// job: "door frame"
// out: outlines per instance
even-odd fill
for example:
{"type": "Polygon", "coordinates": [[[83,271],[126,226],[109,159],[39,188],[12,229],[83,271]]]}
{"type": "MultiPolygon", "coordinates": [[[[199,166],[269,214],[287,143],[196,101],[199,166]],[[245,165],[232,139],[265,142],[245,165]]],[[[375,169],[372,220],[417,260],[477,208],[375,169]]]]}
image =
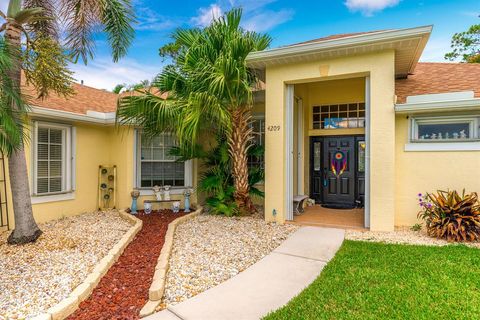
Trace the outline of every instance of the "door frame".
{"type": "MultiPolygon", "coordinates": [[[[309,176],[309,197],[313,198],[312,197],[314,188],[314,184],[313,167],[314,169],[313,152],[312,148],[314,142],[321,142],[321,150],[320,161],[323,166],[325,159],[325,154],[324,150],[325,142],[325,138],[342,138],[349,137],[353,138],[354,144],[354,197],[356,202],[359,198],[358,187],[358,180],[359,176],[358,167],[358,141],[365,141],[367,144],[366,135],[364,134],[356,134],[354,135],[337,135],[315,136],[310,136],[309,143],[309,176]]],[[[322,182],[320,195],[321,201],[320,203],[324,203],[324,189],[325,187],[322,182]]],[[[365,209],[367,194],[367,190],[365,190],[363,205],[365,209]]],[[[364,179],[366,179],[367,175],[367,165],[365,168],[364,179]]],[[[367,187],[365,184],[365,189],[367,187]]]]}

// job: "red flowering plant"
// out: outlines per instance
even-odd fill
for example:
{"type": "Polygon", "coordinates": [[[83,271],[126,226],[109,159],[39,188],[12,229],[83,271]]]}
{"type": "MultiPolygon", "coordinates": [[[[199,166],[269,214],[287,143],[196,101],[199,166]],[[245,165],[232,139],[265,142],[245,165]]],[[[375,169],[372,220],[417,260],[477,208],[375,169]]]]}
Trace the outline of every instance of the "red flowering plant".
{"type": "Polygon", "coordinates": [[[480,238],[480,204],[477,193],[465,194],[465,190],[460,194],[456,191],[438,191],[435,193],[418,194],[419,202],[421,209],[417,216],[425,221],[427,232],[429,236],[456,242],[473,241],[478,241],[480,238]]]}

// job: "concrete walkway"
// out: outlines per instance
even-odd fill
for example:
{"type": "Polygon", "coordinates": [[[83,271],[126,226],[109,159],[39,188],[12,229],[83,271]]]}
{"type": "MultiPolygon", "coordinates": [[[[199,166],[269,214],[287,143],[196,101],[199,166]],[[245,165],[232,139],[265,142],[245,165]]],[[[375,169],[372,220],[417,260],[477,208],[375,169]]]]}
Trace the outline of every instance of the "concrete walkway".
{"type": "Polygon", "coordinates": [[[258,319],[284,305],[298,294],[318,276],[326,264],[336,253],[344,239],[344,230],[314,227],[302,227],[288,238],[284,243],[271,253],[247,269],[229,280],[194,297],[160,312],[144,318],[150,320],[224,320],[233,319],[237,320],[258,319]]]}

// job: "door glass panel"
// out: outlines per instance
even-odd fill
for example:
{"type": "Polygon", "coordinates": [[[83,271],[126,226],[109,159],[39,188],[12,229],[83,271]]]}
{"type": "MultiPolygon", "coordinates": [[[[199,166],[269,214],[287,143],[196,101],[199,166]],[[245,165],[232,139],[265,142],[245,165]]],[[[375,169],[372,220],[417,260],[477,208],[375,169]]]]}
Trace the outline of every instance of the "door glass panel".
{"type": "Polygon", "coordinates": [[[358,141],[358,172],[365,172],[365,161],[366,145],[365,141],[358,141]]]}
{"type": "Polygon", "coordinates": [[[321,154],[321,143],[319,142],[314,142],[313,147],[314,166],[314,171],[320,171],[321,169],[321,160],[320,162],[321,154]]]}

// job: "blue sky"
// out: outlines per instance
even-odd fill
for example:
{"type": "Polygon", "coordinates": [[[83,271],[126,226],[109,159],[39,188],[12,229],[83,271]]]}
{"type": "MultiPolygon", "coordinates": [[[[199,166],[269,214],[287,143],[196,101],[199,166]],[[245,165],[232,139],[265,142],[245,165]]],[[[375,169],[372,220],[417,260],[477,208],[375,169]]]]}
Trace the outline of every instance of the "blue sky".
{"type": "MultiPolygon", "coordinates": [[[[169,1],[161,0],[132,0],[139,22],[135,27],[136,37],[127,57],[116,64],[112,62],[103,35],[98,36],[97,57],[88,66],[72,65],[77,80],[84,80],[85,85],[111,90],[116,83],[132,83],[151,78],[160,71],[165,62],[158,56],[158,48],[169,41],[169,34],[178,27],[205,26],[211,21],[212,16],[218,15],[235,6],[242,6],[244,10],[244,20],[243,24],[245,28],[261,32],[268,32],[273,38],[272,47],[308,40],[332,34],[386,29],[403,28],[434,24],[434,30],[421,61],[443,61],[443,55],[449,50],[450,40],[453,33],[463,31],[473,24],[480,23],[480,0],[318,0],[314,1],[262,0],[202,0],[198,1],[186,0],[169,1]]],[[[8,0],[0,0],[0,8],[4,2],[8,0]]]]}

